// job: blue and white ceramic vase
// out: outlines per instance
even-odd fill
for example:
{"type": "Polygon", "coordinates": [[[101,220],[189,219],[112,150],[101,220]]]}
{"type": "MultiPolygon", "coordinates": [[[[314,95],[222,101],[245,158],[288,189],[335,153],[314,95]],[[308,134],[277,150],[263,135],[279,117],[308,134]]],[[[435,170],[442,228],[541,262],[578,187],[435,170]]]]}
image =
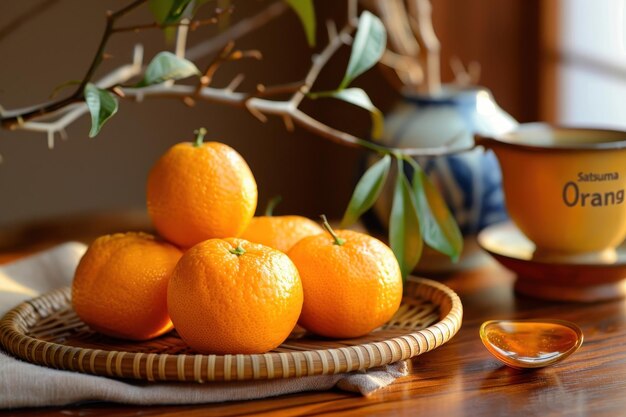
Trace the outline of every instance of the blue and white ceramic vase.
{"type": "MultiPolygon", "coordinates": [[[[443,146],[464,149],[472,147],[475,134],[489,136],[498,135],[516,128],[517,122],[497,105],[491,93],[482,87],[462,88],[445,86],[438,96],[405,94],[402,101],[385,117],[385,132],[382,140],[386,145],[397,147],[429,148],[443,146]]],[[[443,195],[465,238],[463,255],[457,264],[453,264],[444,256],[432,250],[425,250],[417,269],[424,272],[445,272],[474,267],[483,260],[475,240],[476,234],[486,226],[505,220],[507,216],[501,186],[501,175],[498,163],[492,152],[478,148],[448,156],[434,157],[420,157],[416,159],[443,195]]],[[[379,220],[386,226],[390,212],[392,191],[388,186],[374,208],[379,220]]],[[[409,165],[405,163],[405,169],[412,171],[409,165]]],[[[413,172],[407,172],[409,179],[413,172]]]]}

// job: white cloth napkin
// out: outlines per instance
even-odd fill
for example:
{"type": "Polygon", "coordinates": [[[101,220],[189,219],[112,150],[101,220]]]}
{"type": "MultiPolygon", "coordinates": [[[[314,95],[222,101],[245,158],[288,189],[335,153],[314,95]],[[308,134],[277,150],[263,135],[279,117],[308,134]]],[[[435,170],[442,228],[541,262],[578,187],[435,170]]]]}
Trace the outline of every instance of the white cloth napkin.
{"type": "MultiPolygon", "coordinates": [[[[250,381],[219,383],[164,383],[130,382],[68,371],[52,369],[28,363],[14,358],[0,350],[0,408],[7,408],[64,405],[84,401],[107,401],[131,404],[185,404],[218,402],[264,398],[298,392],[327,390],[334,387],[367,395],[390,384],[396,379],[408,373],[407,364],[403,361],[362,372],[260,381],[250,381]]],[[[0,315],[25,300],[71,283],[76,266],[86,247],[81,243],[70,242],[5,266],[0,267],[0,315]]]]}

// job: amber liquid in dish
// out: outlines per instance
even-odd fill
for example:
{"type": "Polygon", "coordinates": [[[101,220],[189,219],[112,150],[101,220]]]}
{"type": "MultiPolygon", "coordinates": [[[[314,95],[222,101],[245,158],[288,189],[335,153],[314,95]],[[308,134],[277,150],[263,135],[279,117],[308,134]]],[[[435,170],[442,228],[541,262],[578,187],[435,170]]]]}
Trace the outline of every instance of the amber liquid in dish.
{"type": "Polygon", "coordinates": [[[576,351],[582,343],[583,339],[582,331],[575,324],[557,320],[538,320],[534,321],[491,321],[483,323],[480,330],[481,339],[490,353],[507,365],[519,369],[543,367],[558,362],[576,351]]]}

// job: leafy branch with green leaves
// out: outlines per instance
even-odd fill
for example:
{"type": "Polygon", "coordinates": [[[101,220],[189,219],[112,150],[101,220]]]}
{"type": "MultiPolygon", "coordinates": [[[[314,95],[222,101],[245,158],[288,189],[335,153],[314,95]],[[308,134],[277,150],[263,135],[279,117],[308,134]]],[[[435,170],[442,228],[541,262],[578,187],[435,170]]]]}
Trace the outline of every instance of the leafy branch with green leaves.
{"type": "Polygon", "coordinates": [[[37,106],[0,113],[2,128],[44,131],[52,138],[84,113],[90,113],[92,125],[88,136],[94,137],[119,110],[119,99],[139,101],[154,97],[182,99],[185,104],[192,105],[201,100],[244,108],[264,123],[270,115],[281,117],[289,131],[298,126],[341,145],[367,149],[382,157],[368,169],[357,184],[343,219],[343,225],[351,225],[374,204],[391,175],[393,160],[396,167],[392,206],[389,225],[389,241],[406,277],[419,260],[424,243],[454,259],[460,255],[462,239],[458,228],[437,190],[411,156],[420,155],[437,155],[449,153],[451,149],[445,145],[439,148],[392,148],[336,129],[314,118],[299,108],[302,101],[327,99],[341,100],[366,110],[372,115],[372,138],[379,138],[383,130],[383,116],[363,89],[352,86],[354,80],[377,64],[385,52],[386,32],[384,25],[376,15],[366,11],[357,16],[356,0],[348,0],[348,19],[343,28],[338,31],[333,21],[327,23],[328,42],[312,59],[311,66],[302,81],[275,86],[260,85],[252,92],[237,91],[243,75],[238,75],[225,87],[211,86],[213,75],[223,62],[251,57],[261,58],[260,52],[235,50],[234,41],[289,9],[293,10],[301,22],[309,45],[314,47],[317,37],[315,8],[312,0],[283,0],[271,4],[256,16],[235,24],[199,47],[186,49],[187,33],[200,25],[220,23],[233,10],[230,1],[218,0],[220,7],[215,9],[213,16],[207,19],[196,19],[196,14],[208,0],[135,0],[116,12],[107,14],[105,30],[89,68],[75,91],[64,98],[37,106]],[[133,63],[119,68],[98,81],[92,80],[103,58],[108,41],[113,34],[150,28],[177,29],[176,52],[163,51],[157,54],[146,67],[141,64],[142,49],[136,48],[133,63]],[[343,78],[335,90],[328,91],[312,91],[317,79],[322,70],[339,49],[350,44],[351,48],[350,58],[343,78]],[[135,26],[119,26],[117,21],[146,2],[154,17],[154,22],[135,26]],[[216,51],[214,60],[202,72],[191,60],[216,51]],[[195,85],[177,83],[177,81],[196,77],[195,85]],[[275,100],[272,96],[289,93],[289,99],[275,100]],[[407,177],[405,165],[413,170],[412,178],[407,177]],[[139,76],[141,81],[129,84],[130,80],[139,76]]]}

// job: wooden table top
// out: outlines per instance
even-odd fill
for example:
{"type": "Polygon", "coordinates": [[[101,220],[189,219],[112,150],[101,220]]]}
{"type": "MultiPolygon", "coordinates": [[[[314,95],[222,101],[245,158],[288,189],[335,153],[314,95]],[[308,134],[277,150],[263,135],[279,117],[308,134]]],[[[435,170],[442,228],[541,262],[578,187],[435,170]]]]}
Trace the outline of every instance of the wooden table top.
{"type": "MultiPolygon", "coordinates": [[[[622,300],[589,304],[559,303],[536,300],[516,295],[512,290],[514,274],[491,262],[475,271],[458,273],[440,280],[460,294],[464,307],[464,321],[460,332],[446,345],[412,360],[410,375],[367,397],[338,391],[297,394],[262,400],[202,405],[141,407],[102,403],[50,408],[4,411],[0,415],[15,416],[103,416],[108,415],[131,416],[206,416],[265,415],[280,416],[303,415],[340,415],[344,416],[379,415],[493,416],[568,415],[579,416],[626,415],[626,302],[622,300]],[[479,327],[484,320],[512,318],[555,318],[573,321],[583,329],[585,341],[581,349],[562,363],[536,371],[518,371],[502,365],[493,358],[482,345],[478,333],[479,327]]],[[[4,248],[4,261],[17,256],[4,248]]]]}

